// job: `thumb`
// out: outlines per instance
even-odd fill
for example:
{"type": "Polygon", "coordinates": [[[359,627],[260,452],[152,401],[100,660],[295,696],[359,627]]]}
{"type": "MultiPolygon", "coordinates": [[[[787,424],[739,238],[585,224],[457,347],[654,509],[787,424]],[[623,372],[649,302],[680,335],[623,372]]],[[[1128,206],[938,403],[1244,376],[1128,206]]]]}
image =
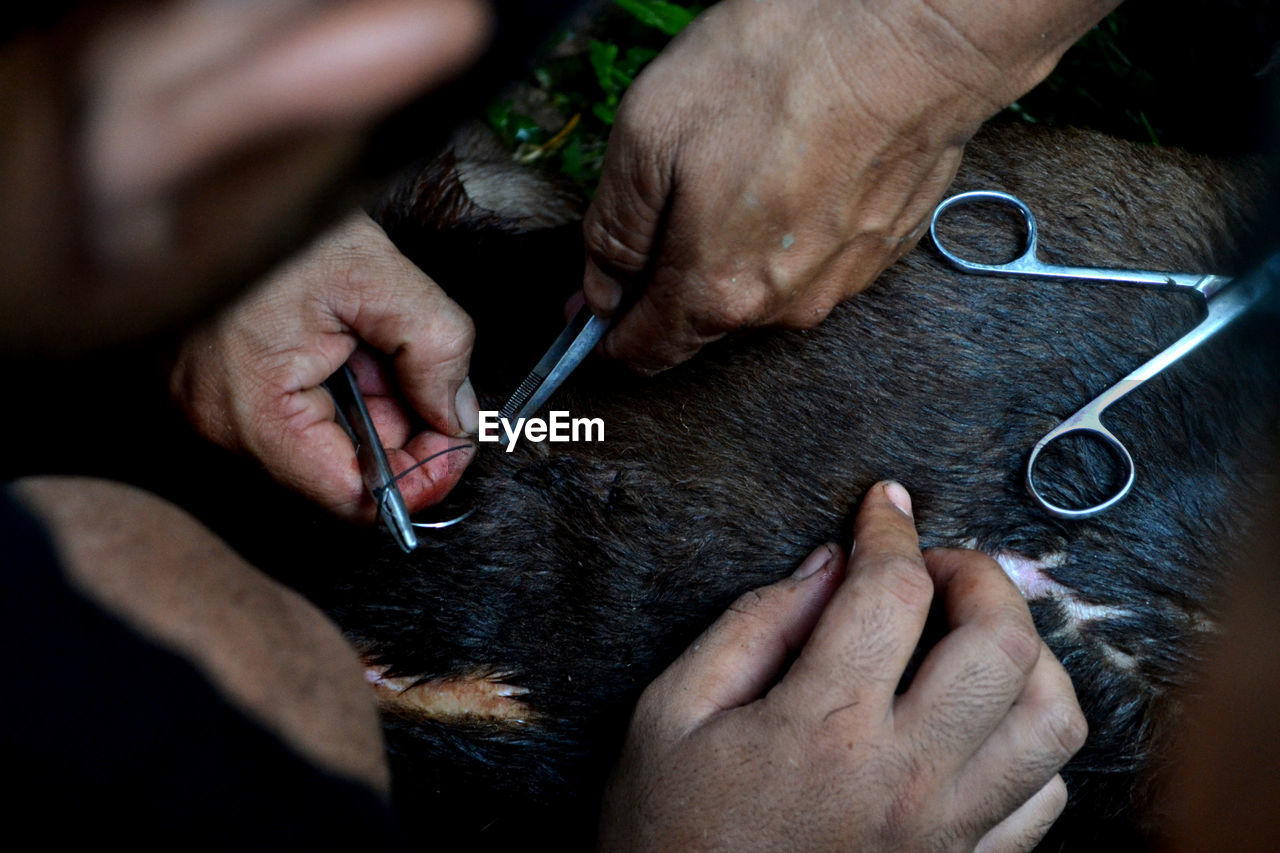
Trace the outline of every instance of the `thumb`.
{"type": "Polygon", "coordinates": [[[583,290],[587,304],[597,316],[612,317],[627,296],[634,296],[655,252],[661,220],[671,191],[670,168],[638,142],[645,137],[627,110],[623,109],[612,132],[596,194],[584,218],[583,231],[586,254],[583,290]]]}
{"type": "Polygon", "coordinates": [[[660,726],[667,734],[680,737],[719,712],[753,702],[775,680],[790,654],[800,651],[842,577],[843,557],[840,547],[829,543],[816,549],[789,579],[743,594],[651,687],[659,701],[653,705],[661,717],[660,726]]]}
{"type": "Polygon", "coordinates": [[[445,435],[459,436],[477,431],[478,401],[467,374],[475,333],[471,318],[433,281],[399,252],[382,229],[362,212],[348,222],[346,255],[351,258],[351,273],[345,280],[347,285],[335,313],[362,340],[377,350],[391,354],[400,388],[412,407],[436,430],[445,435]]]}

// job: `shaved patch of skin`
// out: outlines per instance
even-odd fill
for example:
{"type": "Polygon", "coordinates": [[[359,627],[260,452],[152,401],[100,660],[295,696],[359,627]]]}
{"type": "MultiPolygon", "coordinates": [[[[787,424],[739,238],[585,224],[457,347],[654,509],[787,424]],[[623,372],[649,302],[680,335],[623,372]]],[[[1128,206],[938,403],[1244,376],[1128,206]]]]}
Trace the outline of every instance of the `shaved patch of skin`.
{"type": "Polygon", "coordinates": [[[1093,621],[1107,621],[1133,616],[1133,612],[1125,608],[1112,605],[1093,604],[1081,600],[1074,590],[1057,582],[1046,571],[1061,566],[1065,561],[1066,554],[1051,554],[1034,561],[1015,552],[1000,552],[992,555],[1028,601],[1050,597],[1064,607],[1073,627],[1078,629],[1085,623],[1093,621]]]}
{"type": "MultiPolygon", "coordinates": [[[[1089,623],[1103,622],[1136,617],[1135,611],[1116,605],[1090,603],[1081,599],[1076,591],[1054,580],[1047,572],[1064,564],[1067,555],[1056,553],[1034,560],[1014,552],[999,552],[992,555],[1028,601],[1047,599],[1057,602],[1063,609],[1067,617],[1067,629],[1079,635],[1089,623]]],[[[1132,673],[1137,673],[1138,658],[1107,643],[1097,642],[1098,647],[1103,656],[1115,669],[1132,673]]],[[[1216,632],[1217,624],[1203,614],[1185,611],[1181,614],[1194,630],[1216,632]]]]}
{"type": "Polygon", "coordinates": [[[506,673],[481,673],[420,681],[411,677],[387,677],[383,667],[367,666],[365,678],[373,687],[379,706],[443,721],[471,718],[523,724],[534,715],[530,708],[516,698],[527,693],[528,689],[501,682],[506,673]]]}

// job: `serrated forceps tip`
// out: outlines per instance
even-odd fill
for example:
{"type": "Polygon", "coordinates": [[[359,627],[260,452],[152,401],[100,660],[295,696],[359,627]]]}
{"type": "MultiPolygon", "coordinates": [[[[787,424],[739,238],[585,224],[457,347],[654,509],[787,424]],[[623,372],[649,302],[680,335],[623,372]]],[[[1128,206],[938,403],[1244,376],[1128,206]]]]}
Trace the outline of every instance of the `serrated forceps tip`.
{"type": "MultiPolygon", "coordinates": [[[[556,339],[551,346],[502,407],[499,414],[502,419],[511,422],[527,417],[539,410],[602,339],[611,325],[611,320],[595,316],[588,307],[583,306],[556,339]]],[[[499,442],[505,446],[507,442],[506,435],[499,435],[499,442]]]]}

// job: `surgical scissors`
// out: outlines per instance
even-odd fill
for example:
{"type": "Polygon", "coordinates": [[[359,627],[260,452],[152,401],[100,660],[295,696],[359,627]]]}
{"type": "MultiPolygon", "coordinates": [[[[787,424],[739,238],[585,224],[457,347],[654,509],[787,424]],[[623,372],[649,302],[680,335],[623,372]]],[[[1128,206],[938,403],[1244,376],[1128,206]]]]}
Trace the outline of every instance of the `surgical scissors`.
{"type": "Polygon", "coordinates": [[[1020,198],[1001,191],[971,191],[952,196],[938,205],[930,222],[930,235],[937,250],[953,265],[966,272],[1101,283],[1127,283],[1195,294],[1204,312],[1204,319],[1190,331],[1116,383],[1042,437],[1033,448],[1027,464],[1025,482],[1033,501],[1053,516],[1066,519],[1080,519],[1094,516],[1114,506],[1129,494],[1137,477],[1133,457],[1125,445],[1101,423],[1102,414],[1112,405],[1191,352],[1262,299],[1269,292],[1277,257],[1253,274],[1236,279],[1219,275],[1065,266],[1044,263],[1037,258],[1038,228],[1034,214],[1020,198]],[[1092,506],[1073,508],[1058,505],[1045,498],[1036,484],[1035,467],[1043,451],[1056,440],[1070,434],[1094,435],[1117,453],[1124,466],[1124,482],[1114,494],[1092,506]],[[945,246],[937,233],[938,222],[943,213],[954,206],[987,201],[1015,208],[1021,213],[1027,231],[1022,253],[1008,262],[995,264],[979,263],[960,256],[945,246]]]}

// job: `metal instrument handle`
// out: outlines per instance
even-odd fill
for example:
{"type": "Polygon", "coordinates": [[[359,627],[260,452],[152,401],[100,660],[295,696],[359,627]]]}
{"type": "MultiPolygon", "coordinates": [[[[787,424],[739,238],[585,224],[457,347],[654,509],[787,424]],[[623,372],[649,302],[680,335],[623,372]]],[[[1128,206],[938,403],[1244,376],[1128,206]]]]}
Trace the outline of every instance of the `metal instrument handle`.
{"type": "Polygon", "coordinates": [[[1030,496],[1044,510],[1055,517],[1066,519],[1083,519],[1102,513],[1124,499],[1132,489],[1136,478],[1135,463],[1127,447],[1113,434],[1101,424],[1100,414],[1112,402],[1128,390],[1105,402],[1100,397],[1053,429],[1036,443],[1028,460],[1025,481],[1030,496]],[[1095,505],[1074,509],[1055,504],[1046,498],[1037,487],[1035,476],[1035,466],[1042,452],[1056,440],[1070,434],[1086,434],[1096,436],[1117,453],[1125,468],[1124,482],[1115,493],[1095,505]]]}
{"type": "Polygon", "coordinates": [[[936,248],[952,265],[966,272],[1068,280],[1101,283],[1124,283],[1194,291],[1207,300],[1230,280],[1221,276],[1153,271],[1067,266],[1044,263],[1038,259],[1038,223],[1032,211],[1020,198],[1002,191],[981,190],[961,193],[947,198],[936,207],[930,221],[929,233],[936,248]],[[952,207],[978,202],[991,202],[1015,208],[1021,215],[1026,229],[1026,239],[1020,254],[1006,263],[988,264],[968,259],[947,247],[939,236],[937,227],[940,217],[952,207]]]}
{"type": "Polygon", "coordinates": [[[408,554],[417,547],[418,541],[407,509],[392,472],[371,417],[349,365],[345,364],[324,382],[325,386],[334,399],[336,410],[342,417],[340,422],[354,443],[359,468],[365,485],[375,502],[378,515],[401,550],[408,554]]]}
{"type": "MultiPolygon", "coordinates": [[[[1114,505],[1127,495],[1135,480],[1135,467],[1130,451],[1101,422],[1101,417],[1108,407],[1183,358],[1232,322],[1267,295],[1271,282],[1265,267],[1221,293],[1209,303],[1207,316],[1198,325],[1136,369],[1045,435],[1035,446],[1028,461],[1025,481],[1030,495],[1039,506],[1055,517],[1073,519],[1087,518],[1100,513],[1114,505]],[[1039,456],[1048,444],[1068,433],[1086,433],[1095,435],[1118,452],[1127,468],[1126,481],[1117,493],[1095,506],[1072,509],[1053,504],[1044,497],[1036,486],[1034,471],[1039,456]]],[[[1280,263],[1274,258],[1271,263],[1280,269],[1280,263]]]]}

